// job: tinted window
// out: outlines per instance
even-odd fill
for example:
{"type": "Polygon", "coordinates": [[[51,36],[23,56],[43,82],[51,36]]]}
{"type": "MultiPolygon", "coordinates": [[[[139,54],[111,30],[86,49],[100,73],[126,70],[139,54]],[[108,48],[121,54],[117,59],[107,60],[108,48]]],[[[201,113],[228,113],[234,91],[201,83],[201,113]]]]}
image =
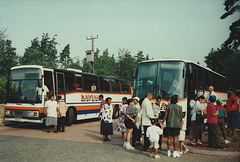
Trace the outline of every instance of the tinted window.
{"type": "Polygon", "coordinates": [[[122,93],[129,93],[129,86],[130,88],[129,83],[128,81],[120,81],[121,85],[121,89],[122,93]]]}
{"type": "Polygon", "coordinates": [[[74,74],[72,73],[65,73],[65,79],[66,87],[66,91],[74,90],[75,88],[74,87],[75,83],[74,78],[74,74]]]}
{"type": "Polygon", "coordinates": [[[99,89],[98,81],[98,77],[93,75],[91,75],[83,74],[83,80],[84,86],[84,90],[93,91],[98,91],[99,89]]]}
{"type": "Polygon", "coordinates": [[[112,92],[120,92],[120,85],[118,80],[111,79],[111,84],[112,92]]]}
{"type": "Polygon", "coordinates": [[[99,77],[100,87],[100,91],[110,91],[110,80],[106,78],[103,77],[99,77]]]}
{"type": "Polygon", "coordinates": [[[82,80],[82,76],[77,74],[76,75],[76,85],[74,85],[75,89],[80,90],[82,90],[82,85],[83,87],[82,80]]]}
{"type": "Polygon", "coordinates": [[[41,73],[40,69],[36,68],[28,68],[24,69],[18,69],[12,70],[10,76],[10,80],[28,79],[41,79],[41,73]]]}

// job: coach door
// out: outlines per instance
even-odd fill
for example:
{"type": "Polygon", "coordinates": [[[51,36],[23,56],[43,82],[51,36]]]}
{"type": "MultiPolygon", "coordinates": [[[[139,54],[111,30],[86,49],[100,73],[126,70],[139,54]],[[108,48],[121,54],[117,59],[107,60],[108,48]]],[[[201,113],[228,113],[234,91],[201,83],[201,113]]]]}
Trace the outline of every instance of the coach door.
{"type": "Polygon", "coordinates": [[[62,99],[66,101],[66,90],[65,81],[65,77],[64,73],[60,72],[56,72],[56,94],[57,96],[60,95],[62,96],[62,99]]]}

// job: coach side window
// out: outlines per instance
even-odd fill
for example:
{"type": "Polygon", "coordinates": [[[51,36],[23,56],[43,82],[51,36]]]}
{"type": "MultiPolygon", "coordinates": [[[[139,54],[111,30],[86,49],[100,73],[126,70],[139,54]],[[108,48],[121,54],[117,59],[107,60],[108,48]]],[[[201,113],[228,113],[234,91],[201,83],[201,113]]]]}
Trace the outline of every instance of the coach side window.
{"type": "Polygon", "coordinates": [[[97,91],[99,90],[98,77],[93,75],[88,75],[84,74],[83,76],[84,90],[91,91],[97,91]]]}
{"type": "Polygon", "coordinates": [[[106,78],[103,77],[99,77],[100,87],[100,91],[110,91],[110,80],[106,78]]]}
{"type": "Polygon", "coordinates": [[[66,91],[70,91],[75,89],[74,86],[75,81],[74,80],[74,74],[72,73],[65,73],[65,77],[66,87],[66,91]]]}
{"type": "Polygon", "coordinates": [[[118,80],[111,79],[111,82],[112,92],[120,92],[120,85],[118,80]]]}
{"type": "Polygon", "coordinates": [[[121,89],[122,93],[129,93],[129,82],[127,81],[120,81],[121,85],[121,89]]]}
{"type": "Polygon", "coordinates": [[[82,85],[83,87],[82,80],[82,76],[78,74],[74,75],[76,76],[76,84],[74,84],[75,89],[80,90],[82,90],[82,85]]]}

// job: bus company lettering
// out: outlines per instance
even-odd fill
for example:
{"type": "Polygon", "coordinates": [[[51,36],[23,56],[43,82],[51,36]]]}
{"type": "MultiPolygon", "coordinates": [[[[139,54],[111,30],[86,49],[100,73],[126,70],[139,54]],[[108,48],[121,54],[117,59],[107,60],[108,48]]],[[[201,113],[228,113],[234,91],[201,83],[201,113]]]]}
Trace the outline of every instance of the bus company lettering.
{"type": "Polygon", "coordinates": [[[87,95],[81,94],[81,101],[99,101],[99,96],[97,95],[87,95]]]}

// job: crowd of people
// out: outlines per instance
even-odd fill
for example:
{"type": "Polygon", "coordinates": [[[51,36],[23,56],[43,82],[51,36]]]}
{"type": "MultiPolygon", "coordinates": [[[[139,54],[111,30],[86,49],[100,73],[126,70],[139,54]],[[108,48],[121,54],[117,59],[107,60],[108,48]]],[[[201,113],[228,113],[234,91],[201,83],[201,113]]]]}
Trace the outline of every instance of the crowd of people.
{"type": "MultiPolygon", "coordinates": [[[[187,110],[178,104],[179,99],[177,95],[172,95],[170,101],[167,105],[163,102],[159,96],[156,98],[156,102],[151,103],[152,96],[151,92],[147,92],[144,99],[140,99],[139,97],[135,97],[132,99],[122,98],[122,103],[119,108],[119,118],[116,130],[117,131],[122,133],[122,140],[124,140],[123,147],[128,150],[132,150],[141,145],[140,141],[143,141],[143,151],[150,152],[150,157],[159,158],[158,149],[162,149],[162,138],[167,136],[167,156],[180,157],[182,153],[186,153],[190,150],[184,145],[186,130],[186,123],[185,118],[187,110]],[[173,152],[171,152],[170,147],[173,140],[173,152]],[[178,142],[180,145],[180,151],[177,151],[178,142]]],[[[220,132],[222,132],[225,143],[228,144],[231,142],[226,130],[226,116],[227,118],[228,128],[232,130],[232,135],[237,136],[236,129],[239,128],[239,122],[238,99],[231,89],[229,92],[229,97],[226,103],[226,108],[222,106],[222,102],[214,91],[214,87],[209,85],[209,92],[206,97],[202,96],[193,96],[189,104],[191,108],[190,117],[191,115],[191,124],[189,136],[191,144],[196,145],[202,145],[202,132],[208,130],[208,143],[209,147],[213,147],[219,149],[225,148],[221,145],[220,138],[220,132]]],[[[101,133],[104,141],[111,141],[107,136],[113,134],[112,116],[113,110],[111,106],[111,98],[106,98],[106,104],[104,104],[103,96],[101,94],[101,108],[100,112],[101,122],[101,133]]]]}
{"type": "MultiPolygon", "coordinates": [[[[184,108],[178,104],[179,100],[178,95],[172,95],[170,101],[167,105],[162,101],[160,96],[156,97],[156,102],[151,103],[152,96],[152,92],[146,92],[145,98],[134,97],[133,99],[122,98],[122,103],[119,107],[119,118],[116,130],[117,131],[122,133],[123,147],[128,150],[132,150],[143,144],[143,151],[150,152],[150,157],[159,158],[158,149],[162,149],[162,138],[167,136],[167,156],[180,157],[182,153],[186,153],[190,150],[184,145],[186,130],[186,123],[185,118],[187,110],[186,105],[184,108]],[[171,152],[170,147],[173,140],[173,152],[171,152]],[[180,151],[177,151],[178,142],[180,145],[180,151]]],[[[229,96],[226,102],[226,108],[222,106],[222,102],[214,91],[214,86],[209,86],[209,92],[206,97],[202,96],[193,96],[189,103],[191,110],[190,114],[191,124],[189,136],[190,142],[193,145],[201,145],[203,132],[204,131],[208,130],[208,146],[216,148],[223,149],[220,140],[220,132],[222,133],[225,143],[228,144],[231,142],[226,130],[226,121],[228,124],[227,128],[232,129],[232,136],[237,136],[236,129],[239,128],[239,111],[238,98],[234,93],[233,89],[229,89],[229,96]]],[[[61,132],[65,132],[65,127],[67,107],[61,96],[58,96],[57,101],[54,100],[54,96],[52,94],[47,102],[46,100],[44,112],[46,116],[46,120],[47,132],[50,133],[50,126],[54,126],[54,133],[61,132]]],[[[98,116],[101,120],[100,134],[103,134],[103,142],[111,141],[108,135],[113,135],[113,115],[112,98],[109,97],[104,100],[104,95],[99,95],[100,105],[100,112],[98,116]]]]}

